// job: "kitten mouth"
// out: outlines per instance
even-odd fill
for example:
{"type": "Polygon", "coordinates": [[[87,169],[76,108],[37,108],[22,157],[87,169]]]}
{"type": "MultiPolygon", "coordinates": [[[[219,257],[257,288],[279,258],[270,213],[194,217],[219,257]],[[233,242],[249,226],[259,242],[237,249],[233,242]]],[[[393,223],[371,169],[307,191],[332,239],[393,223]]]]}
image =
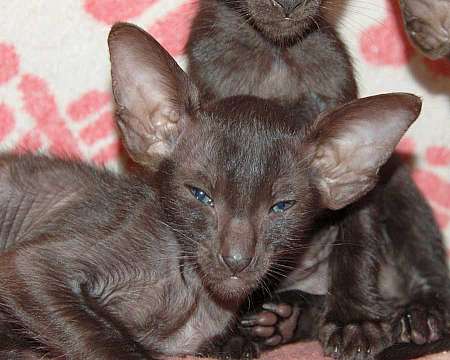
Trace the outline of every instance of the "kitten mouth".
{"type": "Polygon", "coordinates": [[[221,287],[232,289],[238,289],[244,291],[247,289],[251,289],[253,287],[251,282],[243,277],[238,275],[230,275],[222,280],[217,282],[221,287]]]}
{"type": "Polygon", "coordinates": [[[301,37],[302,37],[305,31],[309,27],[310,21],[306,20],[300,21],[291,17],[284,18],[280,18],[276,20],[259,21],[255,21],[254,26],[265,35],[265,37],[277,42],[282,41],[292,41],[294,42],[301,37]]]}
{"type": "Polygon", "coordinates": [[[229,275],[224,278],[220,279],[215,279],[211,278],[206,280],[207,287],[210,291],[214,298],[218,299],[222,302],[225,302],[231,304],[237,304],[242,302],[257,286],[257,282],[252,279],[246,279],[245,276],[233,275],[229,275]]]}
{"type": "Polygon", "coordinates": [[[261,7],[254,6],[249,9],[249,15],[255,28],[264,34],[269,39],[276,42],[294,42],[295,40],[300,38],[315,24],[319,27],[317,20],[318,15],[320,15],[320,1],[309,1],[291,13],[285,13],[282,11],[273,11],[266,8],[269,6],[261,7]]]}

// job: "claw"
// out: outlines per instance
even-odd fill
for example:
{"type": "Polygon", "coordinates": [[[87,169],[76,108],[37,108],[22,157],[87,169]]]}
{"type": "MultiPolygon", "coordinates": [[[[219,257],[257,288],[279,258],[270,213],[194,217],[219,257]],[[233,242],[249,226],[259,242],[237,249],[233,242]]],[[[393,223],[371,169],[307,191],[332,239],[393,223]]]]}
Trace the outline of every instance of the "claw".
{"type": "Polygon", "coordinates": [[[272,312],[266,311],[264,311],[260,313],[246,318],[241,320],[241,322],[242,326],[249,327],[260,325],[263,326],[274,326],[278,322],[278,318],[276,314],[272,312]]]}
{"type": "Polygon", "coordinates": [[[258,324],[257,319],[253,318],[248,318],[246,319],[242,319],[240,322],[241,325],[245,327],[252,327],[258,324]]]}
{"type": "Polygon", "coordinates": [[[441,308],[433,303],[429,304],[420,302],[410,304],[408,311],[404,313],[403,317],[399,319],[399,341],[406,343],[412,342],[419,345],[439,340],[441,337],[442,329],[444,325],[439,316],[440,311],[437,309],[441,308]]]}

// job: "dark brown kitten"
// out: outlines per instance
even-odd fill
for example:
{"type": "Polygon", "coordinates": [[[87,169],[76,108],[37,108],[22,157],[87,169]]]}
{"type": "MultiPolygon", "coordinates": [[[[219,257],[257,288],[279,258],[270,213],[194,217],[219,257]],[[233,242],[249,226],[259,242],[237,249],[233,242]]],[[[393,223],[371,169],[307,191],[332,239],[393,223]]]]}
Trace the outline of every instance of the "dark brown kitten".
{"type": "MultiPolygon", "coordinates": [[[[438,228],[429,207],[411,179],[408,170],[397,157],[393,157],[380,171],[380,184],[356,203],[340,211],[327,214],[316,223],[311,233],[308,250],[294,262],[288,261],[289,266],[295,269],[279,286],[276,300],[268,300],[254,313],[244,316],[241,322],[241,333],[246,339],[242,354],[253,344],[252,352],[304,338],[319,338],[327,355],[340,359],[408,359],[431,352],[450,349],[450,282],[445,248],[438,228]],[[286,298],[283,289],[304,291],[294,298],[290,292],[286,298]],[[382,352],[389,344],[393,342],[403,344],[382,352]],[[316,294],[310,302],[311,294],[316,294]]],[[[360,162],[360,151],[352,155],[355,162],[360,162]]],[[[297,245],[304,252],[305,242],[297,245]]],[[[341,186],[338,193],[346,192],[341,186]]],[[[235,354],[240,353],[238,349],[232,349],[235,354]]]]}
{"type": "MultiPolygon", "coordinates": [[[[317,333],[328,354],[343,359],[359,359],[367,352],[366,358],[372,358],[392,341],[389,317],[394,317],[398,323],[408,324],[395,341],[407,338],[418,344],[441,337],[447,314],[445,310],[450,296],[447,290],[442,291],[435,279],[449,285],[444,249],[441,236],[428,206],[412,182],[407,170],[395,158],[383,179],[385,184],[357,203],[341,211],[324,216],[321,223],[315,225],[311,249],[306,258],[299,257],[296,270],[282,286],[289,289],[296,288],[317,294],[332,293],[327,298],[317,333]],[[428,255],[418,264],[410,249],[404,250],[405,242],[411,243],[413,253],[424,252],[428,255]],[[408,268],[407,274],[414,273],[414,282],[402,273],[408,268]],[[441,299],[434,301],[434,292],[438,292],[441,299]],[[392,303],[401,309],[395,315],[392,303]],[[409,229],[409,223],[417,224],[417,229],[409,229]],[[411,325],[408,320],[412,312],[414,320],[411,325]],[[395,277],[386,283],[384,277],[395,277]],[[386,288],[396,294],[385,294],[386,288]],[[425,282],[427,289],[420,288],[425,282]]],[[[348,56],[333,30],[323,19],[322,9],[328,4],[319,0],[258,1],[246,0],[225,1],[205,0],[200,3],[200,11],[194,23],[188,49],[191,74],[207,98],[222,98],[229,95],[252,94],[275,100],[294,113],[299,122],[306,124],[314,118],[313,112],[356,96],[356,89],[348,56]]],[[[276,326],[260,327],[258,321],[265,324],[268,313],[264,311],[255,321],[244,318],[250,333],[262,338],[269,346],[292,340],[279,329],[284,326],[289,329],[296,325],[284,323],[277,315],[276,326]]],[[[354,187],[344,187],[335,192],[352,192],[354,187]]],[[[358,153],[350,154],[355,162],[360,161],[358,153]]],[[[233,354],[238,354],[240,350],[232,349],[233,354]]]]}
{"type": "Polygon", "coordinates": [[[235,95],[251,95],[279,101],[285,106],[293,107],[300,106],[298,113],[303,114],[308,110],[313,114],[332,106],[356,98],[357,90],[350,58],[345,47],[332,26],[324,19],[323,10],[332,1],[312,0],[200,0],[200,9],[194,21],[187,48],[189,60],[189,73],[206,98],[222,98],[235,95]]]}
{"type": "MultiPolygon", "coordinates": [[[[389,157],[401,137],[420,112],[420,99],[409,94],[388,94],[358,100],[321,115],[304,127],[276,103],[248,96],[233,97],[210,103],[201,102],[195,85],[160,45],[144,31],[126,23],[113,26],[109,38],[114,96],[118,107],[118,124],[130,155],[144,167],[139,175],[117,175],[79,163],[28,155],[24,156],[4,155],[0,157],[0,197],[1,243],[4,251],[0,256],[0,287],[1,355],[8,358],[41,357],[93,360],[126,359],[153,359],[171,355],[194,354],[208,350],[212,340],[226,332],[241,302],[301,243],[307,250],[311,238],[306,236],[313,223],[329,209],[338,209],[360,198],[375,186],[378,170],[389,157]]],[[[368,246],[368,254],[357,246],[353,262],[365,261],[364,255],[373,255],[374,248],[368,246]]],[[[377,220],[370,216],[368,220],[371,224],[377,220]]]]}

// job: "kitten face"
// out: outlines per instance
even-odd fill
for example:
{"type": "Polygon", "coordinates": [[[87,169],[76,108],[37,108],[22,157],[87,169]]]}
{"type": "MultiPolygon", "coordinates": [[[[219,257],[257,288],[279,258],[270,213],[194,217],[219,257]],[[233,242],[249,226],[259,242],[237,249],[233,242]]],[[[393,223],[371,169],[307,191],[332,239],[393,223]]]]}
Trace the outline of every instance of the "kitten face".
{"type": "Polygon", "coordinates": [[[313,24],[320,12],[322,0],[245,0],[241,6],[245,7],[256,28],[260,31],[267,37],[273,41],[284,43],[289,42],[300,36],[309,28],[316,25],[313,24]]]}
{"type": "Polygon", "coordinates": [[[170,205],[165,208],[173,225],[176,229],[187,259],[193,263],[204,283],[218,298],[238,302],[257,285],[273,263],[293,253],[291,247],[302,244],[303,230],[307,228],[312,216],[310,207],[314,202],[314,194],[309,183],[308,168],[298,164],[298,153],[299,131],[294,125],[290,128],[282,109],[260,107],[261,100],[248,98],[244,99],[229,99],[197,114],[197,119],[183,135],[170,161],[163,165],[161,172],[168,179],[172,179],[171,183],[165,183],[164,197],[170,205]],[[238,108],[247,110],[233,114],[233,110],[238,108]],[[284,119],[285,126],[275,126],[284,119]],[[227,259],[231,261],[231,266],[227,263],[227,259]]]}

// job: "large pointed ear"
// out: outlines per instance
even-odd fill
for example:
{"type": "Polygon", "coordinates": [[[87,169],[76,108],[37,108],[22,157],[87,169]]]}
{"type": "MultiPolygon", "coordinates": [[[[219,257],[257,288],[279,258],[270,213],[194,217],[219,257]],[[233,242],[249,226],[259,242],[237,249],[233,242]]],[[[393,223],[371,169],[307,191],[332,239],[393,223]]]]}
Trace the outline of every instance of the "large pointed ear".
{"type": "Polygon", "coordinates": [[[139,163],[150,166],[156,166],[158,162],[172,151],[180,134],[187,125],[193,112],[197,109],[199,96],[197,90],[185,73],[155,39],[143,30],[133,25],[124,23],[118,23],[113,26],[110,32],[108,40],[112,71],[112,84],[114,96],[118,110],[117,122],[122,134],[124,144],[132,158],[139,163]]]}
{"type": "Polygon", "coordinates": [[[315,173],[316,185],[320,193],[324,207],[336,210],[344,207],[360,198],[375,186],[379,169],[388,160],[402,136],[419,115],[421,110],[421,100],[412,94],[394,93],[360,99],[344,105],[320,116],[309,131],[308,138],[308,148],[312,160],[311,164],[315,173]]]}

